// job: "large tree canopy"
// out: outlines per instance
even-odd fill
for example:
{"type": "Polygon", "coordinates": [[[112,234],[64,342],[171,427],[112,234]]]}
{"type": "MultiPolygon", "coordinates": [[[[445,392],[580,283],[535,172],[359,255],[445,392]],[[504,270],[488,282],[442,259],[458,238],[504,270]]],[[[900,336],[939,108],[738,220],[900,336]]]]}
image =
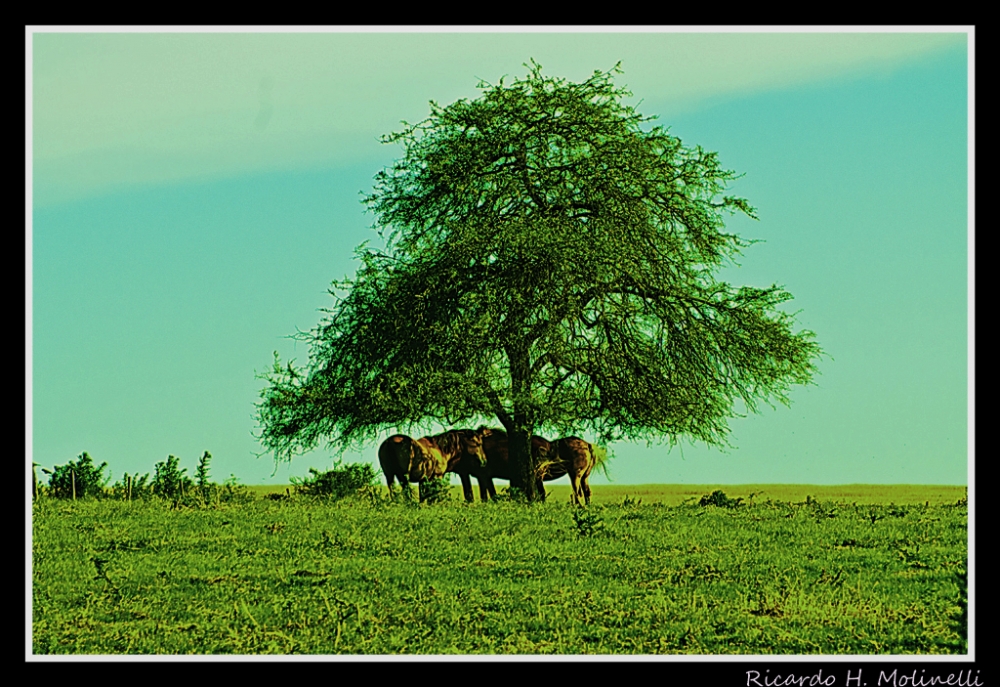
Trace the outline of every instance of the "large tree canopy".
{"type": "Polygon", "coordinates": [[[771,399],[787,404],[790,385],[810,383],[820,351],[810,331],[793,332],[794,318],[777,307],[792,297],[781,288],[732,287],[714,275],[749,243],[724,230],[723,216],[737,212],[756,217],[745,199],[722,195],[735,174],[720,167],[716,153],[686,146],[622,101],[632,94],[613,84],[618,67],[578,83],[546,76],[533,60],[526,78],[480,86],[482,97],[441,107],[432,101],[430,117],[382,140],[403,145],[404,156],[375,177],[374,191],[365,199],[387,248],[357,250],[362,265],[354,278],[333,284],[335,303],[319,326],[305,336],[311,344],[307,368],[275,361],[257,407],[261,443],[279,459],[313,448],[324,438],[339,448],[366,443],[378,432],[434,419],[450,424],[496,418],[510,434],[516,486],[532,496],[530,434],[595,432],[602,440],[687,438],[723,446],[739,399],[750,412],[771,399]]]}

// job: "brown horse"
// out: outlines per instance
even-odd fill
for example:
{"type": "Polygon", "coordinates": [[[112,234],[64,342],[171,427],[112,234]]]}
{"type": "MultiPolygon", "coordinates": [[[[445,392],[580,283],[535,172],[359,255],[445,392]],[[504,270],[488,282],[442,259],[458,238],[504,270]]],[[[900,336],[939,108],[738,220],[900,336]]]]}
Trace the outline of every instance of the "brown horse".
{"type": "MultiPolygon", "coordinates": [[[[577,437],[571,436],[550,442],[534,434],[531,440],[531,448],[536,467],[536,488],[544,501],[545,493],[543,481],[550,481],[568,474],[570,478],[573,502],[577,505],[582,501],[589,506],[591,493],[589,485],[589,475],[599,462],[593,445],[577,437]]],[[[510,479],[511,471],[509,463],[508,438],[504,430],[494,429],[483,439],[483,450],[486,456],[486,475],[477,475],[481,500],[496,499],[496,492],[491,478],[510,479]]],[[[470,476],[470,470],[463,470],[463,463],[459,463],[455,470],[460,475],[466,500],[471,502],[473,498],[470,476]]]]}
{"type": "Polygon", "coordinates": [[[415,439],[398,433],[386,439],[379,448],[379,461],[392,496],[394,481],[398,479],[405,495],[410,495],[409,483],[444,477],[447,472],[457,471],[459,465],[478,476],[485,473],[486,457],[483,451],[483,440],[492,432],[485,427],[478,430],[453,430],[436,435],[415,439]]]}
{"type": "Polygon", "coordinates": [[[577,437],[569,436],[553,442],[553,449],[550,463],[540,465],[545,480],[555,479],[569,473],[572,490],[572,499],[575,505],[580,505],[581,498],[589,506],[591,494],[589,483],[589,475],[598,462],[593,445],[577,437]]]}
{"type": "MultiPolygon", "coordinates": [[[[485,470],[472,461],[465,460],[458,463],[453,471],[457,472],[461,479],[465,498],[469,503],[474,500],[471,483],[470,474],[474,474],[479,484],[481,501],[486,501],[490,498],[496,499],[497,495],[492,480],[492,476],[509,481],[510,475],[507,434],[504,430],[481,427],[476,431],[485,432],[482,445],[485,456],[485,470]]],[[[532,435],[532,453],[536,462],[547,460],[551,448],[550,442],[536,435],[532,435]]],[[[543,499],[545,494],[541,477],[536,482],[537,488],[543,499]]]]}

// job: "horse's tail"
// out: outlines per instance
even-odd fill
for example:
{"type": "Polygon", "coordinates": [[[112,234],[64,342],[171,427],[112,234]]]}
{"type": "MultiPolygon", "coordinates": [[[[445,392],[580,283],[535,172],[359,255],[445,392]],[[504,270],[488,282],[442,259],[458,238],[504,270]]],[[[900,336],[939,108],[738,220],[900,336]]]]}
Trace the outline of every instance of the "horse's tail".
{"type": "Polygon", "coordinates": [[[592,444],[588,444],[590,448],[592,469],[599,469],[606,478],[611,479],[608,469],[609,458],[607,449],[605,447],[592,444]]]}
{"type": "Polygon", "coordinates": [[[562,465],[558,457],[554,458],[549,454],[539,460],[535,467],[535,476],[539,479],[544,480],[549,474],[553,467],[557,467],[562,465]]]}

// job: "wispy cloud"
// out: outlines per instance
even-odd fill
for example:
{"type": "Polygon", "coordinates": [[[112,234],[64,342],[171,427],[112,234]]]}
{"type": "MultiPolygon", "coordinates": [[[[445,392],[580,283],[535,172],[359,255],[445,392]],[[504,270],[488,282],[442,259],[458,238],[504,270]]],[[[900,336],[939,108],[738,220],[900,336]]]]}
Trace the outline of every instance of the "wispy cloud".
{"type": "Polygon", "coordinates": [[[546,72],[577,80],[621,61],[627,73],[621,80],[647,103],[656,103],[664,116],[723,98],[891,69],[939,50],[962,48],[967,40],[965,33],[621,33],[275,34],[36,33],[33,37],[33,131],[35,200],[41,204],[127,187],[282,168],[342,164],[379,154],[377,136],[397,128],[400,119],[417,120],[426,115],[428,99],[444,102],[476,95],[476,78],[497,81],[501,75],[520,75],[529,56],[543,63],[546,72]]]}

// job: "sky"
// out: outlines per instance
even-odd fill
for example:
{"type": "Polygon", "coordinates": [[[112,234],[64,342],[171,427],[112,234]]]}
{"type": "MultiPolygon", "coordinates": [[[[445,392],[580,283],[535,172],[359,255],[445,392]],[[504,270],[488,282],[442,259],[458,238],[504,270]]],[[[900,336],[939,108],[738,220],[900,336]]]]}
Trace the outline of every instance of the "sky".
{"type": "MultiPolygon", "coordinates": [[[[255,406],[274,353],[306,363],[309,351],[289,336],[316,326],[331,303],[329,283],[355,274],[354,247],[377,236],[360,200],[378,172],[403,154],[378,138],[429,115],[429,104],[478,97],[477,84],[523,76],[532,57],[550,74],[577,81],[622,62],[616,83],[632,90],[632,103],[684,142],[718,152],[723,166],[743,174],[727,192],[750,200],[760,220],[736,217],[726,227],[755,243],[721,277],[735,284],[784,286],[795,298],[789,308],[825,350],[814,385],[793,389],[790,404],[731,420],[733,450],[721,451],[696,444],[613,443],[609,477],[614,484],[968,484],[971,455],[969,419],[970,238],[969,163],[970,34],[961,28],[838,33],[810,28],[772,31],[580,30],[290,31],[163,33],[115,28],[112,33],[29,29],[27,292],[27,457],[47,469],[87,452],[112,474],[146,473],[171,453],[192,474],[203,451],[211,451],[213,479],[235,476],[244,484],[280,484],[331,465],[331,451],[321,449],[277,465],[256,440],[255,406]]],[[[372,462],[384,433],[342,460],[372,462]]]]}

